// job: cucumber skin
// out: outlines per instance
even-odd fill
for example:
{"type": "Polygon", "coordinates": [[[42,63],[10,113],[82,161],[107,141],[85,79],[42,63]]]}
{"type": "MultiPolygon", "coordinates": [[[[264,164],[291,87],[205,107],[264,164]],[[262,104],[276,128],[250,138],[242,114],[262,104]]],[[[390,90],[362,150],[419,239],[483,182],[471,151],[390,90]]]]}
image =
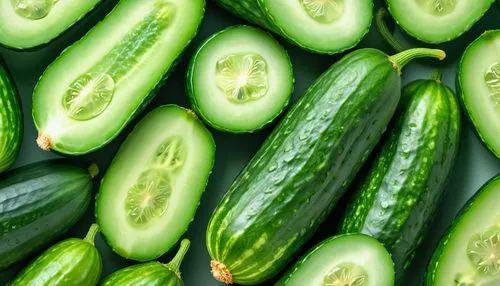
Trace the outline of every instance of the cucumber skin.
{"type": "Polygon", "coordinates": [[[426,234],[433,218],[458,152],[461,129],[461,121],[458,101],[452,91],[440,82],[433,80],[418,80],[411,83],[403,89],[401,102],[381,150],[367,175],[360,186],[344,217],[340,233],[363,233],[372,236],[382,242],[391,253],[395,263],[398,280],[402,276],[414,257],[415,252],[426,234]],[[412,154],[402,154],[407,144],[413,149],[412,154]],[[391,184],[396,180],[400,183],[396,186],[391,184]],[[390,204],[385,208],[381,205],[385,202],[390,204]],[[435,145],[435,149],[428,147],[435,145]]]}
{"type": "Polygon", "coordinates": [[[456,89],[459,96],[460,101],[462,108],[467,116],[467,117],[474,127],[473,129],[476,134],[480,139],[483,145],[494,155],[500,160],[500,150],[494,150],[494,148],[488,144],[487,139],[481,133],[477,128],[478,124],[476,123],[477,121],[471,111],[465,103],[465,96],[463,92],[462,83],[462,76],[464,76],[462,73],[462,66],[464,62],[466,56],[469,50],[469,48],[473,46],[487,37],[493,37],[496,33],[500,34],[500,29],[495,30],[490,30],[486,31],[480,36],[476,39],[467,47],[462,56],[459,63],[456,82],[456,89]]]}
{"type": "Polygon", "coordinates": [[[400,98],[400,78],[386,54],[374,49],[361,49],[347,55],[323,74],[295,104],[233,184],[211,217],[207,231],[207,247],[211,257],[225,265],[232,274],[235,284],[256,284],[271,278],[281,270],[313,233],[338,200],[372,150],[387,126],[400,98]]]}
{"type": "Polygon", "coordinates": [[[8,169],[14,162],[20,150],[23,136],[23,118],[21,108],[21,101],[13,81],[4,67],[1,58],[0,61],[0,123],[0,173],[8,169]]]}
{"type": "Polygon", "coordinates": [[[133,286],[137,285],[160,286],[183,286],[184,284],[180,278],[166,265],[164,265],[158,262],[149,262],[143,264],[135,265],[121,269],[104,279],[101,286],[133,286]]]}
{"type": "Polygon", "coordinates": [[[429,285],[430,286],[435,285],[436,273],[443,250],[447,247],[448,242],[456,227],[460,224],[463,217],[481,196],[483,192],[488,192],[491,185],[495,185],[500,179],[500,174],[497,175],[484,184],[465,204],[462,208],[458,213],[453,222],[441,239],[437,247],[434,252],[427,269],[425,281],[426,281],[425,285],[429,285]]]}
{"type": "Polygon", "coordinates": [[[81,239],[71,238],[54,245],[50,248],[29,265],[7,285],[12,286],[58,286],[71,285],[92,286],[97,285],[101,275],[102,269],[102,259],[98,251],[93,244],[81,239]]]}
{"type": "MultiPolygon", "coordinates": [[[[199,106],[197,102],[194,90],[194,75],[195,63],[200,53],[207,44],[221,34],[230,30],[245,27],[256,29],[250,26],[244,25],[235,25],[227,28],[214,34],[202,43],[196,51],[192,57],[189,64],[187,74],[187,87],[186,87],[188,98],[194,111],[202,117],[205,122],[212,127],[220,131],[234,133],[251,133],[256,132],[264,128],[273,122],[284,110],[289,104],[291,96],[289,96],[280,109],[271,117],[265,122],[256,128],[252,130],[244,131],[240,131],[226,128],[215,123],[209,120],[204,114],[203,110],[199,106]]],[[[293,68],[287,51],[283,48],[285,52],[290,64],[289,69],[292,70],[292,74],[293,76],[293,68]]],[[[258,29],[260,31],[267,34],[274,40],[276,44],[281,46],[272,35],[262,30],[258,29]]],[[[293,83],[290,95],[293,93],[293,83]]],[[[292,77],[292,83],[296,80],[292,77]]]]}
{"type": "Polygon", "coordinates": [[[85,170],[55,161],[47,161],[26,166],[9,172],[3,175],[0,184],[0,270],[5,268],[12,264],[21,260],[44,247],[65,232],[79,220],[89,206],[92,186],[91,177],[85,170]],[[15,226],[15,231],[11,228],[15,226]]]}

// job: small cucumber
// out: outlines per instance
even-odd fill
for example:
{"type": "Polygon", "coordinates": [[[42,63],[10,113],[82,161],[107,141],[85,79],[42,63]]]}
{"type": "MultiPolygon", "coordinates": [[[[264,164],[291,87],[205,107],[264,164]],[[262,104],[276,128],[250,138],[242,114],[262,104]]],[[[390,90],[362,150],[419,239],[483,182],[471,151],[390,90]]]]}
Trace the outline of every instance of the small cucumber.
{"type": "Polygon", "coordinates": [[[435,251],[427,271],[426,286],[443,286],[448,285],[461,286],[476,285],[493,286],[500,285],[500,175],[497,176],[485,184],[462,209],[450,228],[443,238],[435,251]]]}
{"type": "Polygon", "coordinates": [[[97,199],[96,208],[96,216],[105,240],[112,249],[123,257],[141,261],[147,261],[161,256],[177,243],[193,219],[213,166],[215,154],[215,144],[211,134],[197,118],[193,112],[174,105],[168,105],[157,108],[144,117],[123,143],[104,176],[97,199]]]}
{"type": "Polygon", "coordinates": [[[159,262],[152,262],[131,266],[120,270],[110,275],[102,281],[102,286],[134,286],[138,285],[157,286],[183,286],[184,284],[181,278],[180,266],[187,251],[190,243],[188,239],[181,240],[180,248],[172,261],[167,264],[163,264],[159,262]]]}
{"type": "Polygon", "coordinates": [[[94,223],[84,239],[70,238],[58,243],[47,250],[31,263],[8,284],[10,286],[64,286],[68,285],[91,286],[97,285],[101,275],[102,269],[102,259],[97,249],[94,245],[94,240],[99,228],[94,223]]]}
{"type": "Polygon", "coordinates": [[[292,93],[294,80],[291,62],[285,49],[270,35],[258,29],[247,26],[233,26],[215,34],[203,43],[195,54],[191,61],[187,79],[187,87],[189,98],[194,109],[208,124],[217,129],[234,133],[251,132],[262,128],[273,121],[283,110],[288,103],[292,93]]]}
{"type": "Polygon", "coordinates": [[[359,234],[350,234],[337,236],[327,239],[316,246],[300,259],[274,286],[299,286],[312,285],[335,286],[393,286],[395,277],[393,262],[390,255],[381,243],[375,239],[365,235],[359,234]]]}

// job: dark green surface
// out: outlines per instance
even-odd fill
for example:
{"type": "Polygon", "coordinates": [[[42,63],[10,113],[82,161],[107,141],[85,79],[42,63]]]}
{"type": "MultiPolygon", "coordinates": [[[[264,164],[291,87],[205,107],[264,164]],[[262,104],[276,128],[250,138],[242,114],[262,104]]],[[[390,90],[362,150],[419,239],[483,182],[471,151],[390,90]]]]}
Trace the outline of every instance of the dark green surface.
{"type": "MultiPolygon", "coordinates": [[[[216,164],[207,189],[203,197],[195,218],[186,236],[191,239],[192,245],[183,263],[181,270],[186,285],[202,286],[221,285],[211,277],[209,266],[210,259],[205,246],[205,232],[211,213],[234,179],[260,146],[272,127],[251,135],[234,135],[213,131],[217,146],[216,164]]],[[[461,148],[454,172],[427,239],[417,252],[416,260],[410,271],[407,286],[420,286],[424,276],[425,266],[440,238],[460,208],[481,185],[500,171],[500,162],[480,142],[472,131],[470,124],[465,121],[461,148]]],[[[46,67],[67,46],[84,35],[87,30],[101,19],[110,11],[116,0],[112,0],[98,7],[97,11],[56,41],[41,50],[30,52],[16,52],[1,48],[0,53],[4,58],[14,77],[22,98],[25,121],[24,141],[16,166],[20,166],[31,162],[57,157],[57,154],[42,152],[35,144],[36,133],[31,117],[31,99],[34,86],[38,78],[46,67]]],[[[231,25],[244,23],[209,2],[207,6],[207,14],[198,36],[185,54],[183,59],[147,110],[166,103],[177,103],[187,107],[187,101],[184,90],[187,63],[197,45],[214,33],[231,25]]],[[[443,46],[448,53],[448,60],[439,64],[435,61],[423,61],[408,65],[403,74],[403,82],[406,83],[419,78],[427,78],[433,67],[441,67],[444,73],[444,82],[450,86],[454,86],[457,60],[467,45],[486,29],[500,28],[500,9],[494,5],[485,18],[459,39],[443,46]]],[[[288,50],[295,68],[295,96],[303,94],[306,87],[341,56],[324,56],[314,55],[281,41],[288,50]]],[[[145,115],[144,111],[110,145],[97,152],[73,160],[86,163],[93,161],[98,163],[103,172],[121,143],[138,119],[145,115]]],[[[97,245],[104,259],[103,277],[132,263],[123,259],[111,251],[98,236],[97,245]]],[[[334,234],[342,213],[342,206],[338,207],[322,226],[320,231],[302,251],[305,251],[323,239],[334,234]]],[[[65,237],[81,237],[87,232],[89,224],[94,221],[92,208],[78,224],[65,237]]],[[[391,49],[381,40],[373,27],[371,31],[359,47],[377,47],[391,54],[391,49]]],[[[0,274],[0,285],[4,283],[21,266],[17,266],[0,274]]],[[[163,258],[163,262],[169,261],[174,253],[170,253],[163,258]]]]}

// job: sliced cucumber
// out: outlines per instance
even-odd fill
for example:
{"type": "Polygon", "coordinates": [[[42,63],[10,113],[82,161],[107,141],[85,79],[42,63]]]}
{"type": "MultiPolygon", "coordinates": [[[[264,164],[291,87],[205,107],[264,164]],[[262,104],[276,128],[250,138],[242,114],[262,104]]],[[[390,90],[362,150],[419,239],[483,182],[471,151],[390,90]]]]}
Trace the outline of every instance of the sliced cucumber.
{"type": "Polygon", "coordinates": [[[458,37],[470,29],[486,12],[495,0],[387,0],[389,9],[396,22],[409,34],[421,41],[435,44],[450,41],[458,37]]]}
{"type": "Polygon", "coordinates": [[[173,64],[196,33],[204,13],[204,0],[122,0],[111,13],[80,40],[67,49],[46,70],[35,88],[33,103],[33,117],[39,133],[38,144],[44,150],[52,149],[65,154],[84,154],[101,147],[114,138],[134,115],[150,100],[162,83],[173,64]]]}
{"type": "Polygon", "coordinates": [[[11,48],[22,49],[33,48],[48,43],[73,25],[82,18],[96,6],[102,0],[69,1],[61,0],[2,0],[0,3],[0,44],[11,48]]]}
{"type": "Polygon", "coordinates": [[[185,231],[192,220],[214,163],[215,145],[212,136],[192,112],[174,105],[167,105],[155,109],[142,120],[122,145],[102,181],[96,205],[96,216],[106,241],[116,252],[124,257],[141,261],[151,260],[160,256],[169,250],[178,240],[185,231]]]}
{"type": "Polygon", "coordinates": [[[281,45],[268,34],[256,28],[245,26],[235,26],[226,29],[214,35],[202,44],[191,61],[187,81],[188,93],[194,110],[208,123],[216,129],[232,132],[250,132],[261,128],[274,120],[283,110],[288,103],[293,90],[293,75],[292,66],[287,53],[281,45]]]}
{"type": "Polygon", "coordinates": [[[478,285],[491,286],[500,285],[500,175],[498,175],[483,186],[479,192],[466,204],[448,232],[441,241],[434,254],[427,273],[427,285],[449,285],[459,286],[478,285]]]}
{"type": "Polygon", "coordinates": [[[302,258],[291,269],[276,285],[279,286],[295,286],[312,285],[335,286],[393,286],[395,277],[394,266],[390,255],[381,243],[375,239],[365,235],[359,234],[348,234],[330,238],[324,241],[310,251],[302,258]]]}
{"type": "Polygon", "coordinates": [[[473,123],[479,136],[488,148],[500,159],[500,30],[492,30],[486,32],[472,43],[466,50],[459,65],[458,80],[458,88],[461,99],[469,117],[473,123]]]}

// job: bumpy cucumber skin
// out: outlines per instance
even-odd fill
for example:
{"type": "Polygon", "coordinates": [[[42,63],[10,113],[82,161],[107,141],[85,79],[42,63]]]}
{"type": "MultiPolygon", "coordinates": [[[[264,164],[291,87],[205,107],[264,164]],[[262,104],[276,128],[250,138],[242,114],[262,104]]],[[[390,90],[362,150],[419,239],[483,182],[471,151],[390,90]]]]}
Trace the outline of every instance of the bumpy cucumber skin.
{"type": "Polygon", "coordinates": [[[92,186],[91,177],[85,170],[55,161],[47,161],[26,166],[6,173],[0,183],[0,270],[23,259],[30,254],[44,247],[49,243],[64,233],[79,220],[89,205],[92,186]]]}
{"type": "Polygon", "coordinates": [[[137,285],[160,286],[183,286],[184,284],[180,277],[166,265],[164,265],[158,262],[150,262],[141,264],[128,267],[115,272],[102,281],[102,286],[133,286],[137,285]]]}
{"type": "MultiPolygon", "coordinates": [[[[221,34],[229,31],[233,29],[241,29],[243,26],[250,29],[254,27],[243,25],[237,25],[225,29],[216,33],[203,42],[196,51],[189,64],[187,74],[187,87],[186,87],[188,98],[194,111],[202,117],[205,122],[215,129],[226,132],[237,133],[252,133],[261,130],[273,122],[284,110],[288,106],[291,95],[283,102],[281,108],[272,116],[268,118],[268,120],[251,130],[247,130],[243,131],[227,128],[212,121],[206,116],[204,115],[204,111],[199,107],[194,90],[194,72],[197,60],[201,52],[208,43],[219,36],[221,34]]],[[[293,71],[293,68],[287,51],[283,48],[289,63],[289,69],[293,71]]],[[[270,34],[268,35],[274,40],[277,45],[280,45],[270,34]]],[[[293,88],[294,84],[292,83],[292,88],[290,95],[293,93],[293,88]]],[[[292,81],[293,83],[295,81],[292,74],[292,81]]],[[[259,30],[264,33],[268,33],[267,32],[259,30]]]]}
{"type": "Polygon", "coordinates": [[[465,214],[467,214],[470,208],[475,204],[476,200],[479,200],[483,193],[489,192],[490,186],[496,185],[500,180],[500,173],[483,185],[474,195],[462,208],[457,215],[452,224],[448,229],[445,235],[441,239],[439,244],[435,250],[431,259],[428,266],[426,274],[426,281],[425,285],[430,285],[428,286],[436,285],[436,278],[438,267],[440,263],[441,256],[446,248],[449,240],[454,233],[455,228],[460,224],[465,214]]]}
{"type": "Polygon", "coordinates": [[[47,250],[28,266],[7,285],[12,286],[58,286],[71,285],[92,286],[97,285],[101,275],[102,269],[102,259],[98,251],[93,244],[81,239],[72,238],[63,241],[55,245],[47,250]]]}
{"type": "Polygon", "coordinates": [[[386,54],[374,49],[361,49],[347,55],[323,74],[295,104],[233,184],[211,217],[206,234],[207,247],[211,257],[227,267],[235,283],[244,284],[256,284],[275,276],[314,232],[338,200],[372,150],[389,123],[400,97],[400,77],[386,54]]]}
{"type": "Polygon", "coordinates": [[[399,279],[412,261],[416,250],[422,241],[431,223],[458,152],[461,127],[461,121],[458,101],[452,91],[440,82],[435,80],[418,80],[411,83],[403,89],[401,102],[398,108],[397,115],[393,121],[381,150],[377,155],[369,173],[360,186],[345,215],[341,228],[341,233],[362,233],[372,236],[382,242],[392,254],[399,279]]]}
{"type": "Polygon", "coordinates": [[[19,96],[12,80],[7,71],[3,66],[2,60],[0,58],[0,173],[8,169],[14,162],[20,150],[23,136],[23,118],[21,108],[21,102],[19,96]]]}
{"type": "Polygon", "coordinates": [[[234,15],[267,29],[275,33],[284,37],[289,42],[310,52],[324,54],[337,54],[352,48],[356,46],[364,37],[369,32],[370,26],[365,30],[357,41],[351,45],[339,50],[332,51],[317,49],[304,45],[298,40],[286,34],[284,30],[277,25],[271,14],[270,14],[262,0],[214,0],[217,4],[234,15]]]}
{"type": "Polygon", "coordinates": [[[462,87],[463,77],[468,75],[462,72],[463,65],[466,57],[470,48],[474,46],[480,42],[485,40],[485,38],[489,38],[500,37],[500,30],[490,30],[484,32],[481,36],[476,39],[467,47],[462,56],[459,65],[457,75],[456,83],[456,87],[462,107],[465,112],[467,116],[474,126],[474,130],[476,134],[480,139],[484,146],[490,150],[499,160],[500,158],[500,150],[495,150],[492,145],[489,144],[485,136],[479,131],[477,127],[479,126],[478,120],[474,116],[472,111],[465,103],[465,95],[462,87]]]}

